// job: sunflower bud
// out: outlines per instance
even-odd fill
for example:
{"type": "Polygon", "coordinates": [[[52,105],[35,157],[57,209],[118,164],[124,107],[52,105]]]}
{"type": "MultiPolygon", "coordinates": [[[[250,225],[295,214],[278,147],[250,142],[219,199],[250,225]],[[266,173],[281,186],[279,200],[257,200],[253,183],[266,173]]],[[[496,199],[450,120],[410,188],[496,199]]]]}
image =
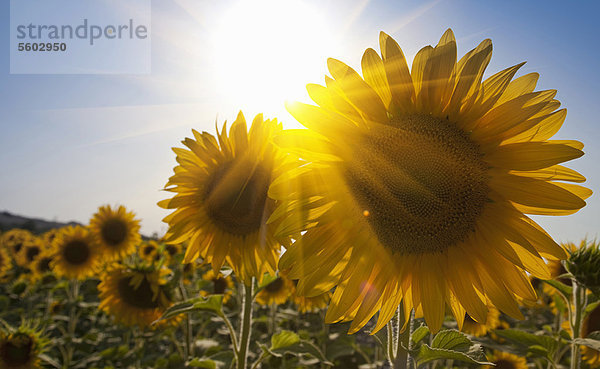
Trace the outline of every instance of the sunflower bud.
{"type": "Polygon", "coordinates": [[[592,291],[596,295],[600,295],[600,244],[593,242],[585,242],[584,240],[579,248],[573,251],[570,255],[565,265],[567,270],[572,274],[577,282],[592,291]]]}

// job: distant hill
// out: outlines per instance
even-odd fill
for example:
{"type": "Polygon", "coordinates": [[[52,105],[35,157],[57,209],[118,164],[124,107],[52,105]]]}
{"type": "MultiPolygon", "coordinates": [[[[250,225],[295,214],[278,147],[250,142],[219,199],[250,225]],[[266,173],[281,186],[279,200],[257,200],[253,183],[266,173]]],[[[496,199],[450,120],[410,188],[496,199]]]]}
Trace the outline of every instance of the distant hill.
{"type": "Polygon", "coordinates": [[[63,222],[50,221],[36,218],[31,218],[10,213],[7,211],[2,211],[0,214],[0,231],[4,232],[13,228],[25,229],[31,231],[32,233],[39,234],[43,233],[51,229],[58,228],[70,225],[81,225],[81,224],[73,221],[65,223],[63,222]]]}

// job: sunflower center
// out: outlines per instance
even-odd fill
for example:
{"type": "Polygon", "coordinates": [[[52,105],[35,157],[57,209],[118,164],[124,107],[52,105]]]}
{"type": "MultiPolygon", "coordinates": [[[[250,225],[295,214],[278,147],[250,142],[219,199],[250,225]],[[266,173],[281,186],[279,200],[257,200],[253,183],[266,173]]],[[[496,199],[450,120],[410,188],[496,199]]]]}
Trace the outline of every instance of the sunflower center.
{"type": "Polygon", "coordinates": [[[10,367],[18,367],[25,364],[32,358],[31,353],[33,346],[32,340],[28,337],[22,337],[21,339],[4,342],[0,350],[0,354],[4,362],[10,367]]]}
{"type": "Polygon", "coordinates": [[[122,220],[116,219],[108,219],[103,225],[101,229],[102,238],[108,245],[112,246],[116,246],[122,243],[126,239],[127,235],[127,226],[122,220]]]}
{"type": "Polygon", "coordinates": [[[502,359],[501,359],[494,362],[496,364],[495,369],[516,369],[516,367],[514,363],[508,360],[502,359]]]}
{"type": "Polygon", "coordinates": [[[66,244],[63,250],[63,255],[65,260],[70,264],[77,265],[85,263],[90,257],[90,252],[89,245],[85,242],[79,240],[75,240],[66,244]]]}
{"type": "Polygon", "coordinates": [[[280,278],[278,278],[276,279],[265,287],[265,290],[270,293],[275,293],[281,290],[284,284],[282,279],[280,278]]]}
{"type": "Polygon", "coordinates": [[[34,247],[36,246],[27,248],[26,253],[26,257],[28,262],[32,262],[35,258],[40,252],[40,251],[39,247],[34,247]]]}
{"type": "Polygon", "coordinates": [[[417,254],[443,251],[465,239],[472,231],[487,199],[488,189],[487,167],[478,146],[470,140],[466,134],[452,122],[427,115],[415,114],[392,119],[389,125],[374,129],[363,136],[353,149],[353,155],[346,168],[345,174],[350,190],[379,241],[393,252],[404,254],[417,254]]]}
{"type": "Polygon", "coordinates": [[[270,182],[270,172],[261,166],[243,161],[232,161],[219,166],[209,179],[206,187],[206,191],[204,195],[206,210],[213,223],[224,231],[231,234],[243,236],[259,230],[264,218],[264,212],[267,201],[267,193],[270,182]]]}
{"type": "Polygon", "coordinates": [[[166,248],[167,253],[172,257],[172,256],[176,255],[178,250],[177,249],[174,245],[167,245],[166,248]]]}
{"type": "Polygon", "coordinates": [[[224,294],[225,291],[227,287],[227,283],[225,279],[223,278],[215,278],[211,281],[213,281],[213,293],[216,294],[224,294]]]}
{"type": "Polygon", "coordinates": [[[41,259],[38,264],[38,272],[43,273],[48,272],[51,270],[50,265],[52,258],[50,257],[45,257],[41,259]]]}
{"type": "Polygon", "coordinates": [[[154,294],[150,283],[147,278],[143,278],[140,284],[135,288],[131,283],[133,277],[126,277],[119,280],[118,287],[119,294],[124,302],[130,305],[143,310],[150,309],[154,309],[159,307],[158,298],[154,298],[154,294]]]}

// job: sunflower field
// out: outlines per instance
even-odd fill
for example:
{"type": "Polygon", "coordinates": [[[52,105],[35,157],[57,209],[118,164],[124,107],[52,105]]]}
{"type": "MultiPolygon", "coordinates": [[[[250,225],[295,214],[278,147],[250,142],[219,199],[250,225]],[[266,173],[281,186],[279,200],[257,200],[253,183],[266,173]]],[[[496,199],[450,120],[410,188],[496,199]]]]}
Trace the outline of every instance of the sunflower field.
{"type": "Polygon", "coordinates": [[[287,103],[287,110],[307,129],[285,129],[278,120],[256,115],[249,124],[241,111],[229,127],[226,121],[213,133],[195,131],[173,150],[178,163],[165,186],[166,198],[157,204],[170,213],[163,219],[169,230],[159,239],[142,238],[136,213],[123,206],[101,205],[86,225],[73,225],[36,235],[24,229],[10,229],[0,235],[0,369],[67,368],[362,368],[422,368],[575,369],[600,367],[600,243],[588,239],[560,245],[528,215],[568,216],[583,208],[592,191],[580,185],[586,178],[561,164],[583,156],[583,143],[573,140],[552,140],[567,116],[553,90],[536,90],[537,72],[514,78],[523,62],[482,79],[491,58],[492,44],[488,39],[458,59],[454,32],[447,30],[436,45],[420,49],[409,68],[400,45],[385,33],[380,34],[380,52],[368,48],[361,59],[362,75],[341,61],[330,59],[324,85],[308,84],[307,89],[315,104],[287,103]]]}

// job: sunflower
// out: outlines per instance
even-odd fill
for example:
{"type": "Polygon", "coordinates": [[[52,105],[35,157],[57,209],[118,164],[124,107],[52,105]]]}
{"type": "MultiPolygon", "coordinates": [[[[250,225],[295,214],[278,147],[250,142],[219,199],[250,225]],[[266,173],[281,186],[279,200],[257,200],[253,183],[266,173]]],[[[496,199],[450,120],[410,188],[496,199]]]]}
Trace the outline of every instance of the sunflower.
{"type": "Polygon", "coordinates": [[[461,331],[474,336],[479,337],[486,335],[488,331],[498,328],[500,325],[500,319],[499,321],[500,312],[493,306],[488,306],[488,313],[485,321],[480,323],[476,321],[466,313],[462,324],[461,331]]]}
{"type": "Polygon", "coordinates": [[[19,253],[18,257],[15,261],[19,266],[31,269],[32,264],[43,251],[44,249],[44,245],[42,240],[36,237],[32,237],[24,241],[20,252],[19,253]]]}
{"type": "Polygon", "coordinates": [[[202,280],[207,281],[206,289],[200,291],[200,296],[208,296],[214,294],[223,294],[223,303],[227,303],[233,294],[234,283],[231,276],[225,276],[219,273],[217,274],[212,270],[206,271],[206,273],[202,275],[202,280]]]}
{"type": "MultiPolygon", "coordinates": [[[[596,307],[585,317],[581,329],[581,337],[587,337],[591,333],[596,331],[600,331],[600,307],[596,307]]],[[[589,364],[591,368],[596,368],[600,367],[600,351],[595,350],[586,346],[580,346],[582,354],[582,359],[589,364]]]]}
{"type": "Polygon", "coordinates": [[[292,295],[293,302],[297,306],[299,313],[305,313],[318,311],[326,308],[331,299],[331,292],[327,292],[313,297],[309,297],[298,295],[295,291],[292,295]]]}
{"type": "Polygon", "coordinates": [[[101,254],[94,242],[94,238],[88,229],[81,226],[70,226],[62,229],[58,236],[54,239],[53,246],[54,252],[52,261],[50,264],[53,270],[57,275],[72,279],[85,279],[86,277],[94,275],[101,260],[101,254]]]}
{"type": "Polygon", "coordinates": [[[165,244],[164,247],[164,252],[167,258],[167,263],[171,264],[175,260],[174,258],[182,252],[182,248],[180,244],[165,244]]]}
{"type": "Polygon", "coordinates": [[[136,247],[141,241],[139,220],[135,219],[135,214],[132,212],[128,212],[124,206],[120,206],[116,209],[111,208],[109,205],[99,207],[97,212],[90,221],[90,229],[107,260],[115,260],[120,259],[134,252],[136,247]]]}
{"type": "Polygon", "coordinates": [[[60,228],[56,228],[49,230],[42,234],[40,237],[42,239],[44,247],[47,248],[51,248],[52,245],[55,237],[60,233],[60,228]]]}
{"type": "Polygon", "coordinates": [[[20,256],[20,253],[23,247],[23,244],[34,237],[29,231],[20,229],[12,229],[3,234],[2,235],[1,240],[2,246],[8,249],[13,260],[17,260],[20,256]]]}
{"type": "Polygon", "coordinates": [[[487,360],[495,364],[495,366],[487,365],[482,366],[483,369],[527,369],[527,362],[525,358],[512,354],[504,352],[499,351],[495,351],[487,360]]]}
{"type": "Polygon", "coordinates": [[[277,145],[298,155],[306,162],[275,180],[268,194],[282,204],[268,221],[281,221],[275,236],[298,239],[282,256],[278,267],[299,281],[299,293],[312,297],[337,286],[326,315],[327,322],[352,321],[350,332],[356,332],[379,310],[375,333],[389,321],[402,299],[406,311],[420,306],[430,330],[438,331],[444,319],[446,303],[460,320],[467,314],[479,322],[487,319],[487,300],[512,317],[523,318],[514,297],[530,300],[537,298],[525,272],[546,280],[550,275],[544,259],[565,259],[566,253],[548,234],[525,214],[565,215],[574,213],[584,206],[591,190],[559,181],[583,182],[585,177],[558,164],[583,155],[581,142],[548,140],[560,128],[566,113],[554,98],[556,90],[533,92],[538,74],[529,74],[511,81],[522,63],[480,81],[491,56],[491,40],[485,40],[456,63],[456,44],[452,30],[447,30],[436,47],[426,46],[416,54],[410,72],[399,44],[382,32],[380,36],[382,57],[369,48],[361,59],[364,79],[352,69],[334,58],[327,61],[332,78],[326,77],[326,86],[308,85],[309,94],[319,106],[294,103],[286,105],[289,112],[309,130],[290,130],[275,138],[277,145]],[[306,229],[301,237],[293,237],[306,229]]]}
{"type": "Polygon", "coordinates": [[[194,139],[188,138],[181,142],[190,150],[174,148],[179,166],[175,167],[174,174],[167,183],[165,190],[176,193],[173,198],[160,201],[158,205],[166,209],[174,209],[173,213],[162,220],[169,224],[169,230],[165,236],[166,242],[174,244],[189,240],[189,244],[185,253],[184,262],[188,263],[200,256],[212,265],[213,270],[218,271],[226,261],[242,281],[248,284],[252,276],[260,280],[265,272],[275,273],[281,244],[272,236],[276,225],[265,222],[275,209],[275,202],[266,195],[272,180],[282,172],[286,164],[286,157],[271,144],[272,137],[282,131],[281,124],[274,120],[263,120],[262,115],[256,115],[248,133],[244,115],[240,112],[231,126],[228,138],[226,123],[216,138],[209,133],[193,131],[194,139]]]}
{"type": "Polygon", "coordinates": [[[7,251],[4,247],[0,247],[0,281],[4,280],[3,279],[12,268],[12,261],[7,251]]]}
{"type": "Polygon", "coordinates": [[[30,327],[24,325],[16,329],[12,329],[8,331],[0,330],[0,368],[21,369],[34,369],[41,368],[39,361],[39,355],[43,352],[45,344],[45,340],[41,338],[40,333],[30,327]]]}
{"type": "Polygon", "coordinates": [[[138,251],[140,258],[150,263],[159,261],[161,256],[158,252],[159,246],[156,241],[150,240],[151,241],[143,242],[138,251]]]}
{"type": "Polygon", "coordinates": [[[255,300],[260,304],[266,306],[274,304],[280,305],[285,303],[291,296],[294,290],[294,285],[292,281],[288,278],[284,276],[279,276],[267,285],[256,295],[255,300]]]}
{"type": "Polygon", "coordinates": [[[54,254],[50,251],[46,251],[39,255],[33,263],[31,267],[32,275],[32,279],[35,281],[40,279],[46,274],[52,271],[51,264],[54,258],[54,254]]]}
{"type": "Polygon", "coordinates": [[[194,261],[187,263],[183,263],[182,272],[182,277],[185,284],[189,284],[193,282],[194,281],[196,277],[197,265],[196,261],[194,261]]]}
{"type": "Polygon", "coordinates": [[[116,264],[107,269],[102,275],[99,287],[100,309],[114,317],[116,321],[128,326],[148,327],[153,322],[159,319],[164,312],[172,303],[172,291],[169,290],[165,277],[171,272],[165,268],[158,269],[154,266],[138,266],[132,267],[116,264]]]}

